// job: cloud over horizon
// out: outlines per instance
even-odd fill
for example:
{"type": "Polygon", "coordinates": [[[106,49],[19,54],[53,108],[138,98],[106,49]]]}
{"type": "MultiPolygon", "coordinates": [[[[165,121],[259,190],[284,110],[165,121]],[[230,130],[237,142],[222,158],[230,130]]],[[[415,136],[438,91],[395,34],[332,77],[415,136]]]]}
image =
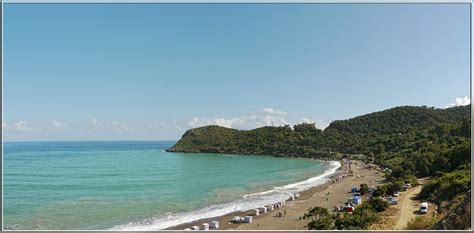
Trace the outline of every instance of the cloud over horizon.
{"type": "Polygon", "coordinates": [[[301,118],[301,122],[304,123],[310,123],[310,124],[314,123],[316,128],[323,130],[328,127],[330,123],[328,123],[324,121],[319,119],[316,119],[312,120],[314,119],[304,118],[305,117],[301,118]]]}
{"type": "Polygon", "coordinates": [[[324,129],[328,125],[320,119],[303,117],[291,119],[289,115],[284,111],[278,109],[267,107],[269,108],[262,108],[251,113],[234,117],[193,117],[190,119],[176,120],[176,119],[154,123],[150,122],[131,122],[133,123],[114,120],[108,120],[100,121],[94,118],[86,120],[81,123],[75,123],[53,120],[41,122],[30,122],[26,120],[19,120],[15,122],[2,123],[3,130],[8,131],[8,137],[22,135],[28,135],[37,137],[46,135],[49,136],[59,137],[70,132],[78,132],[78,134],[91,136],[96,135],[109,135],[113,138],[117,135],[130,135],[130,137],[145,135],[150,138],[165,135],[173,135],[173,137],[180,137],[187,129],[211,125],[218,125],[224,127],[244,130],[248,130],[268,126],[280,126],[304,123],[315,123],[317,128],[324,129]]]}
{"type": "Polygon", "coordinates": [[[28,126],[28,121],[24,120],[19,120],[21,121],[14,122],[12,127],[10,127],[6,124],[5,123],[5,127],[7,127],[13,130],[20,131],[27,131],[32,130],[32,128],[28,126]]]}
{"type": "Polygon", "coordinates": [[[66,123],[56,121],[52,121],[51,123],[54,127],[61,128],[68,127],[68,124],[66,123]]]}
{"type": "Polygon", "coordinates": [[[90,125],[90,127],[95,128],[96,128],[97,124],[97,119],[92,119],[90,125]]]}
{"type": "Polygon", "coordinates": [[[122,131],[134,132],[135,130],[135,128],[130,127],[126,124],[122,122],[112,121],[111,120],[110,125],[111,125],[113,129],[117,130],[122,131]]]}
{"type": "Polygon", "coordinates": [[[462,106],[469,105],[471,102],[469,97],[467,96],[463,96],[465,97],[459,97],[455,98],[455,102],[453,103],[448,104],[444,107],[447,108],[458,106],[462,106]]]}
{"type": "Polygon", "coordinates": [[[246,130],[252,129],[265,126],[278,126],[289,125],[289,121],[285,119],[286,113],[282,111],[271,108],[265,108],[251,115],[229,118],[213,118],[195,117],[186,123],[193,128],[205,126],[210,125],[218,125],[224,127],[246,130]]]}

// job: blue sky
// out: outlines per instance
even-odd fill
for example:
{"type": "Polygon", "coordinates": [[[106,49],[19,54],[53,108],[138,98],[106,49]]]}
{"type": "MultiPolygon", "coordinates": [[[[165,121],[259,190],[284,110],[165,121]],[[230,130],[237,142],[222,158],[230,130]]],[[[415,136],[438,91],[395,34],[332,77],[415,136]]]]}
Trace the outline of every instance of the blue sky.
{"type": "Polygon", "coordinates": [[[348,118],[401,105],[426,105],[444,108],[448,105],[465,104],[470,101],[469,52],[469,5],[464,4],[198,4],[4,4],[4,123],[4,140],[177,140],[188,128],[211,124],[246,129],[269,125],[293,124],[312,120],[320,127],[327,126],[332,120],[348,118]]]}

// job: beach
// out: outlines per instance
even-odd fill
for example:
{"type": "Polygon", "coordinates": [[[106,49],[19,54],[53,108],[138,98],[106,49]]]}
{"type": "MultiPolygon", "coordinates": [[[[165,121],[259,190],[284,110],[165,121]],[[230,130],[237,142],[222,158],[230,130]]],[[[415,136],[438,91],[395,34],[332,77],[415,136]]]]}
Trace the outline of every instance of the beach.
{"type": "Polygon", "coordinates": [[[342,166],[337,172],[332,175],[330,181],[326,183],[312,188],[299,194],[301,195],[294,201],[286,201],[286,204],[282,207],[254,217],[252,223],[228,223],[236,216],[240,216],[253,215],[254,211],[240,211],[231,213],[218,217],[204,219],[168,228],[174,230],[182,230],[194,226],[198,226],[201,228],[203,223],[209,223],[214,220],[218,220],[220,225],[219,230],[226,230],[230,229],[241,230],[305,230],[307,222],[299,219],[311,207],[319,206],[331,209],[335,206],[342,206],[350,197],[350,189],[353,187],[359,187],[360,184],[365,183],[369,186],[379,186],[384,177],[380,170],[373,168],[369,168],[361,161],[352,161],[350,168],[352,174],[339,179],[345,172],[345,164],[341,162],[342,166]],[[279,212],[283,213],[281,217],[277,216],[279,212]],[[340,181],[333,182],[336,178],[340,181]]]}

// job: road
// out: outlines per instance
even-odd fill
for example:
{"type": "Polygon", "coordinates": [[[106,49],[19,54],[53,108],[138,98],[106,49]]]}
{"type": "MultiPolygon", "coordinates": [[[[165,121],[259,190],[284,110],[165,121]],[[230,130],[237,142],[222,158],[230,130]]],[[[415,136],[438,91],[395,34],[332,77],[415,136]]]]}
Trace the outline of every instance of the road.
{"type": "Polygon", "coordinates": [[[407,190],[406,192],[402,192],[402,194],[399,198],[400,208],[400,215],[396,224],[394,228],[394,229],[398,230],[405,229],[409,221],[413,219],[417,216],[416,211],[418,210],[420,203],[419,201],[415,199],[417,195],[418,194],[419,194],[422,188],[421,184],[417,186],[407,190]]]}

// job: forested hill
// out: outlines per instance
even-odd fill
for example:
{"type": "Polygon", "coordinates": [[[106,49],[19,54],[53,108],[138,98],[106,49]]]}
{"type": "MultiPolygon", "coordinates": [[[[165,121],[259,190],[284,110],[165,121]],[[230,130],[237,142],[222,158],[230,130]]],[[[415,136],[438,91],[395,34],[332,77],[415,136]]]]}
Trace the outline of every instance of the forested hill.
{"type": "Polygon", "coordinates": [[[447,124],[455,124],[470,116],[470,105],[468,106],[456,107],[444,109],[439,109],[424,107],[405,106],[392,108],[384,111],[376,112],[346,120],[338,120],[331,123],[329,127],[325,131],[327,132],[332,131],[363,134],[375,134],[390,135],[398,133],[407,133],[413,130],[425,130],[430,129],[435,125],[442,123],[447,124]]]}
{"type": "MultiPolygon", "coordinates": [[[[285,156],[299,156],[323,158],[329,156],[329,152],[354,153],[363,153],[367,154],[379,152],[383,149],[396,150],[398,146],[397,141],[411,141],[417,138],[432,135],[437,131],[450,130],[463,124],[470,124],[470,105],[445,109],[438,109],[422,106],[424,107],[403,106],[372,113],[346,120],[338,120],[333,122],[323,131],[315,128],[315,124],[305,124],[295,125],[293,130],[290,126],[272,127],[264,127],[251,130],[239,130],[215,126],[207,126],[188,130],[178,142],[167,151],[186,152],[206,152],[248,154],[261,154],[285,156]]],[[[470,134],[470,130],[464,134],[470,134]]]]}

